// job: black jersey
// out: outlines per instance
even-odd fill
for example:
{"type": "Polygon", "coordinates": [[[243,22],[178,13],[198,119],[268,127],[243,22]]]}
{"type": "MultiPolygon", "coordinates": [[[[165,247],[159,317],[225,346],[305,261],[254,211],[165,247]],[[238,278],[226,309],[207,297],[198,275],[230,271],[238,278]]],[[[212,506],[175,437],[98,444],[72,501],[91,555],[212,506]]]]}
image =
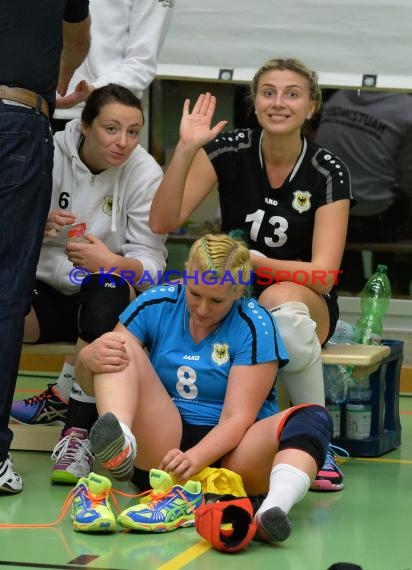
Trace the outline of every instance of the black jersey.
{"type": "Polygon", "coordinates": [[[205,150],[214,167],[218,178],[222,223],[222,231],[226,232],[236,229],[243,230],[247,235],[250,249],[255,249],[271,258],[290,260],[310,261],[312,256],[312,240],[316,210],[323,205],[342,199],[351,199],[350,178],[348,170],[344,163],[325,149],[303,138],[302,151],[293,169],[281,187],[275,189],[271,188],[266,172],[261,149],[262,130],[238,129],[232,132],[223,133],[205,146],[205,150]]]}
{"type": "Polygon", "coordinates": [[[60,57],[62,46],[62,30],[63,20],[72,23],[81,22],[87,18],[89,0],[1,0],[0,5],[0,83],[12,87],[19,87],[34,91],[47,99],[50,111],[54,110],[55,93],[59,75],[60,57]]]}

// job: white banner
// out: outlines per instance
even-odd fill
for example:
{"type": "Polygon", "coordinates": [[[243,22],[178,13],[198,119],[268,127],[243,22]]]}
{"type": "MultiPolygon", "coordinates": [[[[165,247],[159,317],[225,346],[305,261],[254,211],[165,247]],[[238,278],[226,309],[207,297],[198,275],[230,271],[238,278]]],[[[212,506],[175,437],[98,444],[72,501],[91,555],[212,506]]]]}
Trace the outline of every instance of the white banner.
{"type": "Polygon", "coordinates": [[[194,0],[176,0],[172,22],[159,59],[158,76],[218,80],[249,81],[256,70],[264,61],[273,57],[298,57],[318,72],[322,86],[371,87],[412,90],[412,0],[194,0]]]}

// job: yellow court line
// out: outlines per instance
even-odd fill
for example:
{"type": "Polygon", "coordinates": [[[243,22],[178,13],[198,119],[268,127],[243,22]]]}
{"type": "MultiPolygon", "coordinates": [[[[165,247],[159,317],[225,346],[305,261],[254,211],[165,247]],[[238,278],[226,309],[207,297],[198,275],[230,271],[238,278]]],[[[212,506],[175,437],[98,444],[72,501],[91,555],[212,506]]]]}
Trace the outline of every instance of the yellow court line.
{"type": "Polygon", "coordinates": [[[376,462],[395,463],[399,464],[412,465],[412,460],[391,459],[379,458],[353,458],[357,461],[376,462]]]}
{"type": "Polygon", "coordinates": [[[182,568],[190,562],[197,558],[212,548],[211,544],[204,541],[198,541],[197,543],[172,559],[157,568],[157,570],[178,570],[182,568]]]}

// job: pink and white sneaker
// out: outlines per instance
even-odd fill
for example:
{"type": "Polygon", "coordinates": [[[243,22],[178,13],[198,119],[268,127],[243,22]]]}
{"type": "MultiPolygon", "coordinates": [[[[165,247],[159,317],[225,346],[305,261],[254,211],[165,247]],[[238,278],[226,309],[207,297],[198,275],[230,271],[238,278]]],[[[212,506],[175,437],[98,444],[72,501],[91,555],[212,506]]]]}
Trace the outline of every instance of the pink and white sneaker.
{"type": "Polygon", "coordinates": [[[71,427],[66,430],[54,448],[51,459],[55,462],[51,474],[51,480],[53,483],[68,484],[76,484],[80,478],[87,477],[92,470],[94,461],[94,457],[90,447],[87,430],[75,427],[71,427]]]}

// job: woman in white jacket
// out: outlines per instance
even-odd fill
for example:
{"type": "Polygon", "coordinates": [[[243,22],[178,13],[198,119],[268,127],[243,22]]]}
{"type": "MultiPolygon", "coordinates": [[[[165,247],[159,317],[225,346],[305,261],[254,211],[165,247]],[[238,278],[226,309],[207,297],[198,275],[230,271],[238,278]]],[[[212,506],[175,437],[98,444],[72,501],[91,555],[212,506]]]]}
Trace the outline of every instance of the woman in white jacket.
{"type": "MultiPolygon", "coordinates": [[[[65,130],[55,134],[55,146],[52,200],[36,275],[32,309],[25,322],[25,342],[76,342],[79,349],[116,325],[120,313],[141,290],[159,282],[166,265],[165,236],[154,234],[148,224],[151,201],[163,175],[160,165],[139,145],[139,137],[144,121],[140,100],[126,88],[112,83],[95,90],[88,99],[80,120],[76,119],[67,124],[65,130]]],[[[74,361],[67,360],[56,383],[37,396],[13,403],[11,416],[14,421],[32,425],[45,424],[64,425],[61,438],[52,455],[55,463],[52,473],[52,481],[72,484],[89,473],[93,459],[88,446],[88,432],[96,417],[95,402],[82,391],[74,379],[74,361]]]]}
{"type": "Polygon", "coordinates": [[[125,86],[141,98],[143,93],[152,82],[156,73],[158,57],[170,25],[174,4],[174,0],[101,0],[90,0],[91,32],[93,39],[88,53],[82,64],[73,75],[65,96],[57,99],[55,119],[66,119],[80,116],[82,105],[93,90],[110,82],[125,86]]]}

